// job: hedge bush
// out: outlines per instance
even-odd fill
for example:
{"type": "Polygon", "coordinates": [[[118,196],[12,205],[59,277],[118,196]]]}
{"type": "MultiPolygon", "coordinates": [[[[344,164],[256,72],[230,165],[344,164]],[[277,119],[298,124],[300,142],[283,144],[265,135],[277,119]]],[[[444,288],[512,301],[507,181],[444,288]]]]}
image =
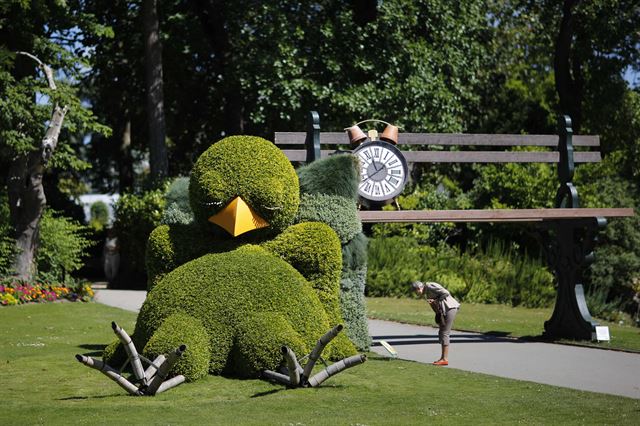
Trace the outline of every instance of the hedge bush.
{"type": "MultiPolygon", "coordinates": [[[[329,319],[317,295],[307,281],[291,265],[261,247],[246,245],[231,252],[208,254],[185,264],[170,272],[149,294],[139,314],[134,334],[136,342],[140,345],[145,344],[168,317],[176,313],[183,313],[200,319],[210,338],[212,351],[210,372],[221,373],[232,357],[241,356],[250,359],[249,348],[260,347],[260,342],[253,340],[240,353],[232,352],[231,342],[238,338],[242,323],[249,320],[250,315],[262,312],[280,313],[308,347],[312,347],[316,340],[330,328],[329,319]]],[[[336,339],[326,354],[334,357],[351,355],[356,351],[347,339],[336,339]]],[[[277,335],[285,334],[278,323],[265,324],[265,333],[277,335]]],[[[248,368],[235,372],[240,375],[252,375],[248,368]]]]}
{"type": "Polygon", "coordinates": [[[340,307],[346,326],[346,333],[359,350],[368,350],[370,345],[364,295],[367,255],[367,240],[363,233],[357,209],[357,187],[359,180],[359,163],[354,155],[335,155],[311,163],[297,170],[302,194],[297,221],[319,221],[327,224],[340,236],[343,263],[342,270],[340,298],[340,307]]]}
{"type": "Polygon", "coordinates": [[[114,226],[120,247],[121,271],[126,275],[131,275],[139,277],[145,275],[145,249],[148,238],[153,229],[160,225],[165,205],[164,190],[158,189],[139,194],[125,194],[119,198],[115,205],[115,217],[114,226]]]}
{"type": "Polygon", "coordinates": [[[368,266],[366,294],[373,297],[404,296],[410,294],[408,285],[421,277],[422,260],[418,243],[413,238],[395,237],[370,239],[368,249],[368,266]]]}
{"type": "Polygon", "coordinates": [[[167,317],[145,346],[143,350],[144,356],[151,360],[162,354],[167,354],[174,350],[181,345],[186,345],[187,349],[175,364],[171,371],[171,375],[184,375],[187,381],[194,381],[208,374],[211,354],[210,340],[206,330],[200,320],[183,313],[177,313],[167,317]]]}
{"type": "MultiPolygon", "coordinates": [[[[147,289],[151,290],[166,274],[180,265],[208,253],[218,253],[233,250],[248,242],[241,239],[217,239],[214,234],[210,233],[207,228],[195,222],[187,224],[177,224],[161,225],[152,231],[147,242],[146,252],[147,284],[147,289]]],[[[262,240],[258,238],[256,242],[262,240]]]]}
{"type": "Polygon", "coordinates": [[[256,377],[265,369],[274,370],[282,363],[283,357],[280,347],[287,345],[299,358],[310,352],[310,348],[301,338],[282,314],[269,312],[251,313],[238,327],[238,333],[235,341],[230,368],[230,373],[243,378],[256,377]]]}
{"type": "Polygon", "coordinates": [[[356,201],[357,197],[357,187],[359,180],[359,166],[358,159],[353,155],[344,154],[340,155],[334,155],[324,159],[313,162],[305,166],[299,168],[297,172],[300,183],[300,189],[302,193],[311,194],[321,194],[337,196],[356,201]]]}
{"type": "Polygon", "coordinates": [[[342,244],[345,244],[352,240],[358,233],[362,232],[362,225],[358,216],[357,207],[354,201],[343,197],[321,194],[302,194],[301,200],[296,222],[315,221],[323,222],[329,225],[338,235],[342,244]]]}
{"type": "Polygon", "coordinates": [[[407,296],[411,294],[410,283],[415,280],[439,282],[449,289],[455,297],[467,302],[482,303],[499,303],[529,307],[546,307],[551,305],[555,299],[555,292],[553,284],[553,275],[547,270],[542,261],[517,252],[499,243],[492,243],[484,251],[478,250],[473,252],[463,253],[456,249],[443,244],[437,247],[419,246],[414,239],[400,237],[380,239],[372,239],[370,243],[369,269],[367,280],[367,293],[372,296],[407,296]]]}
{"type": "Polygon", "coordinates": [[[88,235],[87,228],[72,220],[46,209],[40,222],[40,244],[36,256],[37,271],[38,278],[56,282],[64,282],[69,274],[80,269],[84,264],[83,259],[87,256],[87,251],[93,244],[88,235]]]}
{"type": "Polygon", "coordinates": [[[194,219],[193,213],[190,206],[189,199],[189,177],[176,177],[169,185],[167,190],[164,195],[166,205],[161,222],[164,224],[190,224],[194,219]]]}
{"type": "Polygon", "coordinates": [[[198,158],[192,170],[189,188],[191,207],[197,222],[204,223],[235,197],[239,196],[270,224],[271,230],[280,231],[292,224],[299,205],[299,185],[295,171],[286,157],[274,144],[262,138],[250,136],[230,136],[215,143],[198,158]]]}
{"type": "Polygon", "coordinates": [[[276,254],[299,271],[313,286],[333,325],[341,319],[339,303],[339,290],[338,285],[342,268],[342,261],[340,243],[335,233],[327,225],[316,222],[307,222],[295,225],[288,228],[274,239],[263,244],[264,248],[276,254]]]}

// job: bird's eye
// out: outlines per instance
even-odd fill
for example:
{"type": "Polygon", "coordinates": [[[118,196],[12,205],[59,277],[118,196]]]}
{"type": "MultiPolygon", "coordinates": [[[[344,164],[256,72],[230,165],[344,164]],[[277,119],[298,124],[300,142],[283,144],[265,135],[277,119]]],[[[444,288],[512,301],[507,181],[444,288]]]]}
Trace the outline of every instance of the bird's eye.
{"type": "Polygon", "coordinates": [[[203,203],[204,205],[209,206],[213,206],[217,207],[222,205],[223,203],[222,201],[219,201],[215,202],[207,202],[203,203]]]}

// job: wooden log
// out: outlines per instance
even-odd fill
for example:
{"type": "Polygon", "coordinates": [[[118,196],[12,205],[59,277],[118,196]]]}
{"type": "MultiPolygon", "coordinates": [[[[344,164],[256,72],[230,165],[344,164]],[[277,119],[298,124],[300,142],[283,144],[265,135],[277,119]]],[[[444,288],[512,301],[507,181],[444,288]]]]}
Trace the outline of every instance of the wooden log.
{"type": "Polygon", "coordinates": [[[174,387],[177,386],[182,383],[185,382],[185,377],[182,375],[178,375],[166,381],[165,381],[160,385],[155,393],[156,395],[174,387]]]}
{"type": "Polygon", "coordinates": [[[130,337],[125,330],[120,327],[114,322],[112,322],[112,327],[115,333],[118,337],[122,343],[130,361],[134,374],[137,380],[142,382],[143,386],[147,384],[144,370],[138,353],[130,337]]]}
{"type": "Polygon", "coordinates": [[[125,378],[117,371],[102,361],[94,358],[76,354],[76,359],[80,362],[89,367],[99,371],[114,381],[131,395],[137,396],[141,395],[139,389],[125,378]]]}
{"type": "Polygon", "coordinates": [[[186,345],[182,345],[173,351],[168,354],[165,360],[159,367],[156,374],[147,387],[143,391],[145,395],[155,395],[162,384],[168,375],[170,371],[173,366],[182,355],[187,348],[186,345]]]}
{"type": "Polygon", "coordinates": [[[269,370],[265,370],[263,371],[262,372],[262,376],[268,380],[275,381],[285,385],[288,386],[290,385],[290,378],[286,375],[269,370]]]}
{"type": "Polygon", "coordinates": [[[144,375],[147,382],[147,383],[154,377],[157,372],[159,367],[165,362],[166,358],[162,353],[161,355],[157,356],[151,363],[150,361],[148,368],[145,370],[144,375]]]}
{"type": "Polygon", "coordinates": [[[301,382],[301,374],[303,371],[301,367],[298,362],[297,358],[295,354],[291,349],[286,346],[282,346],[281,350],[283,354],[287,367],[289,374],[289,379],[291,387],[298,387],[301,382]]]}
{"type": "Polygon", "coordinates": [[[309,377],[317,360],[326,346],[343,328],[343,324],[338,324],[333,328],[323,335],[317,342],[314,348],[310,354],[309,353],[309,358],[303,370],[304,377],[309,377]]]}
{"type": "Polygon", "coordinates": [[[344,370],[363,363],[367,360],[366,355],[360,354],[346,358],[331,365],[315,375],[309,379],[309,385],[312,387],[316,387],[332,376],[339,373],[344,370]]]}

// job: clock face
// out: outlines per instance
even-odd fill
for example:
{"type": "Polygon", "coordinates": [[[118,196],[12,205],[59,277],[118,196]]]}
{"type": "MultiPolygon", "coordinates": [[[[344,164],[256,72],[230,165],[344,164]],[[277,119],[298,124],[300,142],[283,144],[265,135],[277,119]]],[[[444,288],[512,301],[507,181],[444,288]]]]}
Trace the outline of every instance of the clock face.
{"type": "Polygon", "coordinates": [[[358,192],[361,198],[374,202],[383,203],[392,199],[401,193],[407,180],[408,169],[406,161],[400,150],[394,146],[386,142],[378,141],[365,143],[357,147],[353,152],[359,159],[361,167],[360,174],[361,179],[358,188],[358,192]]]}

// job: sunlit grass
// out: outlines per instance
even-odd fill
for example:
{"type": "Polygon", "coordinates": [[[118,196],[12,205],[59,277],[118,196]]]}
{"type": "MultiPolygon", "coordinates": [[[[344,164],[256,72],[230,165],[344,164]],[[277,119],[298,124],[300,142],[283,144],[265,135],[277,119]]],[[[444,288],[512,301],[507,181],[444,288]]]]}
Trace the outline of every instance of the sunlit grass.
{"type": "Polygon", "coordinates": [[[409,362],[381,358],[372,354],[366,363],[331,378],[320,388],[291,390],[259,380],[239,380],[210,376],[196,382],[184,384],[156,397],[132,397],[102,375],[79,364],[74,357],[75,352],[98,355],[104,345],[114,338],[109,322],[115,320],[126,329],[132,330],[136,314],[96,304],[67,303],[17,306],[0,308],[0,381],[3,398],[1,423],[9,425],[36,424],[220,424],[347,425],[354,424],[381,425],[442,423],[447,424],[506,424],[523,423],[546,424],[636,424],[640,408],[638,400],[512,380],[409,362]]]}

